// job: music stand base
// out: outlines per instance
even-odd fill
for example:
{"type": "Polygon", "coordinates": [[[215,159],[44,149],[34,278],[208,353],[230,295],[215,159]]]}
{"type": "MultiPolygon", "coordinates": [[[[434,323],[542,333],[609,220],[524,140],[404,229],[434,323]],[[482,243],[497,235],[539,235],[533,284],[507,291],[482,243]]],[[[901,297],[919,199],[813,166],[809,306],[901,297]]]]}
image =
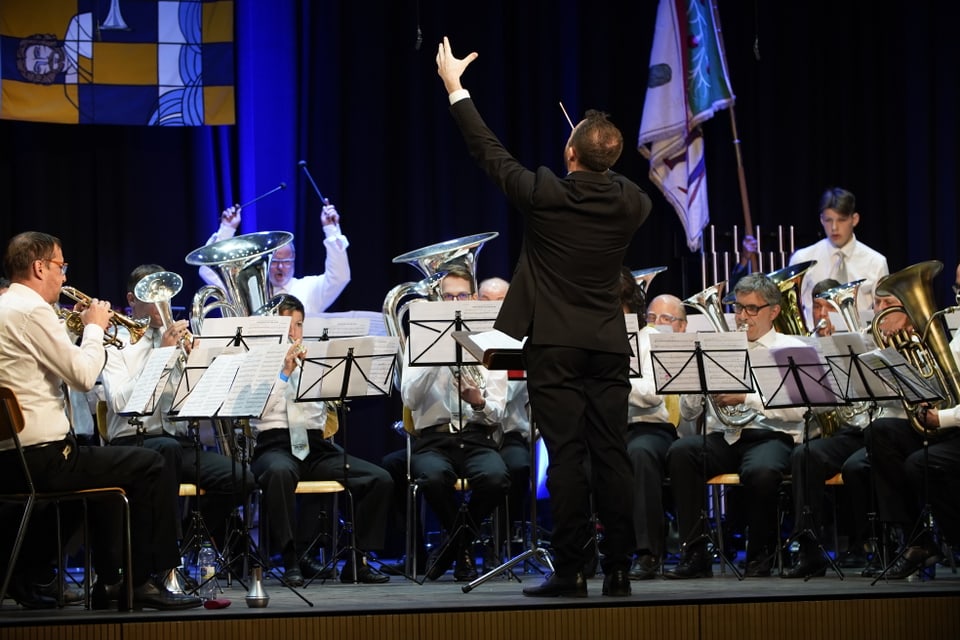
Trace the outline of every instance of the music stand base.
{"type": "Polygon", "coordinates": [[[529,559],[534,558],[542,564],[545,564],[552,572],[554,569],[549,553],[543,548],[537,547],[525,551],[500,565],[481,575],[472,581],[462,587],[463,593],[468,593],[478,586],[486,582],[495,576],[499,575],[504,572],[509,572],[509,576],[521,583],[520,579],[511,569],[515,566],[524,562],[529,559]]]}

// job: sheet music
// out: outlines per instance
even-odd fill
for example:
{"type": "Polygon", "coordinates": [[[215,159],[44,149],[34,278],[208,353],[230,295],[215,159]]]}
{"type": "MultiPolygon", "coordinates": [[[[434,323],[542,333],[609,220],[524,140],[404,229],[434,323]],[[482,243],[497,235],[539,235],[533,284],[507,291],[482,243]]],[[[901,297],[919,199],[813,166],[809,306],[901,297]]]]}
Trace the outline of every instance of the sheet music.
{"type": "Polygon", "coordinates": [[[218,414],[222,417],[260,417],[280,371],[283,367],[284,360],[289,347],[288,343],[275,345],[259,345],[248,352],[242,365],[238,370],[228,394],[218,414]]]}
{"type": "Polygon", "coordinates": [[[819,338],[820,347],[836,379],[838,388],[847,401],[890,399],[900,397],[891,391],[888,385],[869,367],[859,360],[858,356],[867,350],[867,344],[862,334],[847,332],[819,338]]]}
{"type": "Polygon", "coordinates": [[[340,312],[324,312],[315,316],[322,318],[345,318],[362,319],[369,323],[367,331],[358,335],[364,335],[387,336],[388,333],[386,329],[384,316],[382,311],[351,310],[340,312]]]}
{"type": "Polygon", "coordinates": [[[937,401],[943,399],[943,395],[923,378],[918,373],[895,347],[889,347],[882,349],[876,349],[859,355],[860,360],[875,372],[886,384],[909,404],[937,401]]]}
{"type": "Polygon", "coordinates": [[[811,342],[797,337],[807,343],[803,346],[787,346],[752,350],[751,355],[751,364],[756,382],[765,406],[769,408],[813,406],[834,406],[845,402],[816,339],[811,342]]]}
{"type": "MultiPolygon", "coordinates": [[[[215,358],[226,350],[223,346],[207,348],[203,346],[197,341],[188,356],[186,365],[174,395],[171,407],[171,414],[178,415],[183,405],[206,371],[215,358]]],[[[232,350],[238,352],[245,350],[241,347],[232,350]]]]}
{"type": "Polygon", "coordinates": [[[341,317],[333,317],[322,316],[305,318],[303,328],[303,342],[323,339],[325,331],[328,338],[359,337],[369,335],[371,322],[369,318],[341,317]]]}
{"type": "Polygon", "coordinates": [[[484,352],[492,349],[517,350],[521,350],[526,341],[526,335],[522,340],[518,340],[496,329],[476,333],[471,335],[471,338],[484,352]]]}
{"type": "Polygon", "coordinates": [[[640,329],[638,315],[635,313],[625,313],[625,317],[626,331],[631,351],[629,363],[629,376],[632,378],[642,377],[642,368],[639,359],[639,333],[640,329]]]}
{"type": "Polygon", "coordinates": [[[185,401],[179,412],[179,417],[198,417],[202,418],[211,417],[215,415],[225,400],[238,370],[249,352],[231,354],[223,354],[215,358],[185,401]]]}
{"type": "Polygon", "coordinates": [[[147,361],[136,383],[132,393],[119,415],[151,415],[156,406],[149,407],[151,411],[146,411],[151,402],[159,395],[169,378],[170,369],[168,365],[178,348],[174,346],[152,349],[147,361]]]}
{"type": "Polygon", "coordinates": [[[658,394],[671,393],[734,392],[751,392],[753,387],[749,369],[746,334],[742,332],[696,333],[654,333],[649,334],[655,386],[658,394]],[[704,376],[708,388],[703,390],[695,355],[698,342],[703,353],[704,376]]]}
{"type": "Polygon", "coordinates": [[[279,344],[286,343],[291,320],[290,316],[269,315],[265,316],[230,317],[224,318],[208,318],[204,319],[200,338],[205,347],[224,346],[237,335],[238,328],[245,345],[249,347],[256,343],[271,342],[279,344]]]}
{"type": "MultiPolygon", "coordinates": [[[[409,312],[409,325],[410,365],[457,365],[457,344],[449,334],[455,331],[486,332],[492,330],[503,301],[487,301],[469,300],[467,301],[422,301],[411,305],[409,312]],[[461,326],[457,326],[456,320],[457,312],[460,313],[461,326]]],[[[479,362],[468,351],[461,349],[461,364],[475,364],[479,362]]]]}
{"type": "Polygon", "coordinates": [[[388,395],[392,389],[392,381],[399,345],[399,338],[390,336],[368,336],[360,338],[336,339],[306,343],[307,352],[300,378],[300,386],[297,393],[298,400],[338,399],[342,394],[348,353],[352,347],[353,353],[345,397],[356,397],[372,395],[388,395]]]}

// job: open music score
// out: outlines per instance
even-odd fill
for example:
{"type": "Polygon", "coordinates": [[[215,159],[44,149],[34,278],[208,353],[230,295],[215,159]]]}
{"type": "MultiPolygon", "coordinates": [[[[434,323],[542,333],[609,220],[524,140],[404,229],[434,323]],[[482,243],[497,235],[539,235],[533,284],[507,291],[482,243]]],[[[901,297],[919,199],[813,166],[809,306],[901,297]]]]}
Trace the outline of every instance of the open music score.
{"type": "Polygon", "coordinates": [[[492,330],[503,301],[470,301],[422,301],[411,305],[409,312],[409,366],[426,366],[468,364],[478,364],[478,360],[468,352],[461,354],[458,362],[458,344],[449,337],[454,331],[483,332],[492,330]]]}
{"type": "Polygon", "coordinates": [[[357,338],[345,338],[320,341],[304,342],[307,351],[302,367],[296,401],[314,401],[378,395],[390,395],[399,345],[399,338],[392,336],[365,336],[357,338]]]}
{"type": "Polygon", "coordinates": [[[122,416],[134,416],[151,415],[156,408],[157,402],[168,382],[172,369],[172,363],[178,354],[176,346],[171,346],[152,349],[147,361],[136,383],[132,392],[123,408],[118,414],[122,416]]]}
{"type": "Polygon", "coordinates": [[[749,367],[746,334],[742,332],[698,333],[658,333],[650,333],[650,346],[654,375],[655,388],[658,394],[679,393],[702,393],[705,387],[711,393],[749,393],[753,391],[753,382],[749,367]],[[696,353],[702,354],[702,365],[696,361],[696,353]]]}

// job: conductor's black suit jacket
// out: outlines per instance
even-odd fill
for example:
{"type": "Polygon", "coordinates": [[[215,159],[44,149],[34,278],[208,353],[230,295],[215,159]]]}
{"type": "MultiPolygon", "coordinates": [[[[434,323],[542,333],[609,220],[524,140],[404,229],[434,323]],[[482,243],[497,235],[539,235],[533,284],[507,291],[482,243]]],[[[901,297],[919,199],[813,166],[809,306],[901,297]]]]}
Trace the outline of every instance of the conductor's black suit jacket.
{"type": "Polygon", "coordinates": [[[619,298],[619,277],[628,246],[635,232],[649,214],[651,207],[650,197],[632,181],[610,171],[603,173],[578,171],[561,178],[542,165],[534,172],[523,167],[503,146],[483,121],[471,98],[466,98],[452,104],[451,111],[462,132],[471,155],[502,190],[515,208],[525,216],[523,246],[508,290],[494,327],[518,339],[526,335],[531,344],[563,346],[617,353],[630,353],[623,313],[619,298]]]}

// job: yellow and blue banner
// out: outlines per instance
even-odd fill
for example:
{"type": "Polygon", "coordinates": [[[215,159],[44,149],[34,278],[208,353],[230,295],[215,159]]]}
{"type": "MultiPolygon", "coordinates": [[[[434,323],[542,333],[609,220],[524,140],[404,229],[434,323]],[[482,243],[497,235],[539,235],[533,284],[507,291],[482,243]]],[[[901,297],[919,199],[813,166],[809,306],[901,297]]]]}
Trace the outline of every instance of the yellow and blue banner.
{"type": "Polygon", "coordinates": [[[171,126],[223,125],[235,123],[234,56],[234,0],[3,0],[0,4],[0,118],[54,123],[171,126]]]}

